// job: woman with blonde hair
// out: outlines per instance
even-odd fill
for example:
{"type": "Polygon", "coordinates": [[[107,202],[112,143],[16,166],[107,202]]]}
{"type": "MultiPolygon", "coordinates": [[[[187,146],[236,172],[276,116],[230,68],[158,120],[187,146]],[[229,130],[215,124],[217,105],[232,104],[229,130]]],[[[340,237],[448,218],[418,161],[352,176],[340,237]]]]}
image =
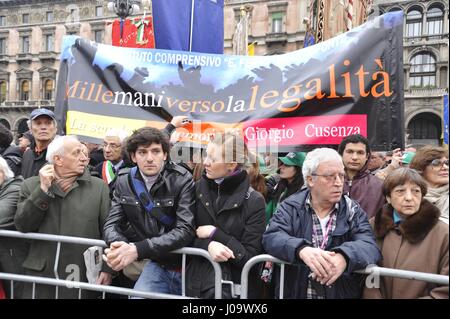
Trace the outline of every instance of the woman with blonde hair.
{"type": "MultiPolygon", "coordinates": [[[[265,229],[265,219],[264,212],[265,202],[263,196],[251,187],[249,177],[245,168],[248,158],[245,143],[240,135],[227,132],[223,135],[216,135],[208,145],[204,162],[204,172],[200,180],[196,184],[196,205],[197,211],[195,217],[197,228],[193,247],[200,248],[206,250],[214,261],[219,262],[222,267],[222,279],[239,283],[242,268],[249,259],[263,252],[262,243],[262,235],[265,229]]],[[[203,258],[193,257],[188,263],[186,279],[186,289],[187,295],[193,297],[214,298],[214,271],[210,263],[203,258]]],[[[258,283],[258,274],[254,266],[255,271],[251,272],[249,280],[252,285],[258,283]]],[[[232,298],[229,284],[225,285],[223,289],[223,298],[232,298]]],[[[256,286],[251,286],[249,290],[258,298],[259,292],[256,286]]]]}

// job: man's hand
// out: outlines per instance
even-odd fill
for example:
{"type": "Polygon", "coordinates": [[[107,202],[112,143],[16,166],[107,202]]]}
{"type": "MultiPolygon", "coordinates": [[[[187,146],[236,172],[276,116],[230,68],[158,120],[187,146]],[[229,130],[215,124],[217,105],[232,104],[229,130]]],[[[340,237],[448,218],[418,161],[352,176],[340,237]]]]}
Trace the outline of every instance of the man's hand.
{"type": "Polygon", "coordinates": [[[330,260],[331,255],[336,254],[333,252],[325,251],[319,248],[305,247],[299,251],[299,256],[311,270],[315,275],[317,280],[322,282],[327,281],[331,278],[333,274],[332,265],[328,260],[330,260]]]}
{"type": "Polygon", "coordinates": [[[328,280],[325,284],[328,286],[330,286],[340,277],[347,267],[347,263],[345,258],[341,253],[337,253],[333,252],[333,254],[329,255],[328,261],[332,264],[333,274],[328,280]]]}
{"type": "Polygon", "coordinates": [[[233,251],[226,246],[221,243],[212,240],[208,246],[208,251],[210,255],[215,262],[225,262],[229,260],[227,259],[234,258],[235,258],[233,251]]]}
{"type": "Polygon", "coordinates": [[[96,284],[101,285],[110,285],[112,281],[112,275],[109,273],[104,272],[100,272],[100,273],[97,279],[96,284]]]}
{"type": "Polygon", "coordinates": [[[138,257],[136,246],[133,244],[128,244],[124,242],[113,242],[109,249],[105,249],[106,261],[109,267],[116,271],[120,271],[121,270],[136,260],[138,257]]]}
{"type": "Polygon", "coordinates": [[[389,165],[392,169],[396,169],[400,167],[403,159],[402,156],[402,152],[400,148],[396,148],[398,149],[393,150],[393,154],[392,157],[391,162],[389,165]]]}
{"type": "Polygon", "coordinates": [[[187,116],[174,116],[171,121],[170,123],[177,128],[181,127],[185,125],[190,122],[187,116]]]}
{"type": "Polygon", "coordinates": [[[55,179],[54,170],[54,166],[51,164],[47,164],[42,167],[39,171],[40,185],[42,191],[46,193],[49,189],[53,180],[55,179]]]}
{"type": "Polygon", "coordinates": [[[196,231],[197,237],[203,239],[205,239],[210,238],[211,234],[216,228],[215,226],[209,225],[205,225],[203,226],[199,226],[196,231]]]}

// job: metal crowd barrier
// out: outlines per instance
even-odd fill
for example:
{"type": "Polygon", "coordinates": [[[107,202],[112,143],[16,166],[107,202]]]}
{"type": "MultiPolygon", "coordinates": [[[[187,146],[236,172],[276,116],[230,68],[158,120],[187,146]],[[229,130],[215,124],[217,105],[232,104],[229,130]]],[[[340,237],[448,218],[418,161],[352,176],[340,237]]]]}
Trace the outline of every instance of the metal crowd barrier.
{"type": "Polygon", "coordinates": [[[94,246],[107,247],[106,243],[102,240],[98,240],[78,237],[65,236],[36,233],[23,233],[16,231],[4,230],[0,230],[0,237],[19,238],[23,239],[38,240],[57,242],[54,269],[55,279],[46,277],[29,276],[12,274],[0,273],[0,279],[9,280],[11,281],[12,292],[13,290],[13,281],[33,282],[33,292],[36,283],[38,283],[56,286],[56,296],[58,293],[58,287],[67,285],[80,287],[81,289],[99,291],[103,292],[103,298],[106,293],[115,293],[125,295],[148,298],[181,298],[186,296],[185,291],[186,259],[186,255],[190,255],[199,256],[207,259],[213,266],[215,273],[215,299],[222,299],[222,271],[220,265],[212,260],[208,252],[202,249],[186,247],[173,251],[173,253],[182,254],[182,296],[163,294],[141,292],[136,290],[110,286],[96,285],[81,282],[60,280],[57,272],[61,246],[61,243],[77,244],[89,246],[94,246]]]}
{"type": "MultiPolygon", "coordinates": [[[[417,280],[424,281],[441,285],[449,285],[449,276],[441,275],[419,272],[403,270],[380,267],[373,265],[362,270],[354,271],[357,273],[363,274],[393,277],[412,280],[417,280]]],[[[247,261],[242,270],[241,277],[241,299],[248,299],[248,276],[252,267],[258,263],[268,261],[280,264],[280,288],[279,295],[280,299],[283,299],[284,287],[284,281],[285,265],[291,264],[267,254],[263,254],[254,257],[247,261]]]]}
{"type": "MultiPolygon", "coordinates": [[[[182,295],[180,296],[165,294],[144,292],[135,290],[111,286],[98,285],[81,282],[63,280],[59,279],[57,271],[58,267],[61,243],[79,244],[89,246],[94,246],[107,247],[103,240],[99,240],[75,237],[35,233],[23,233],[16,231],[0,230],[0,237],[4,237],[50,241],[57,242],[54,270],[55,278],[31,276],[3,273],[0,272],[0,279],[11,281],[11,289],[13,293],[13,282],[17,281],[33,283],[33,293],[35,284],[51,285],[56,286],[56,295],[58,287],[63,286],[75,287],[80,290],[79,297],[81,297],[81,290],[89,290],[103,292],[103,299],[107,293],[109,293],[155,299],[182,298],[186,298],[185,291],[185,285],[186,255],[193,255],[203,257],[210,261],[215,271],[215,299],[222,299],[222,284],[231,284],[232,288],[236,290],[236,294],[242,299],[248,299],[249,273],[252,267],[261,262],[270,261],[274,263],[280,264],[280,287],[279,298],[283,299],[284,287],[285,266],[290,264],[267,254],[259,255],[252,258],[243,266],[241,277],[241,284],[238,285],[231,282],[222,280],[222,273],[220,265],[212,260],[208,252],[201,249],[186,247],[173,251],[173,253],[182,254],[182,295]]],[[[442,285],[449,285],[449,276],[433,274],[419,272],[385,268],[373,265],[355,272],[362,274],[393,277],[412,280],[419,280],[442,285]]]]}

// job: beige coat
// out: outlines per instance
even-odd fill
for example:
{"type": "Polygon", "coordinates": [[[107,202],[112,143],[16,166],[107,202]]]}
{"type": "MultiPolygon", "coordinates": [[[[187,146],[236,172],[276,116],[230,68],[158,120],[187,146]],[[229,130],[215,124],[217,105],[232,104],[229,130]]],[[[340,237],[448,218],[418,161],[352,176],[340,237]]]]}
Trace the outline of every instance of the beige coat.
{"type": "MultiPolygon", "coordinates": [[[[422,200],[421,206],[418,212],[406,219],[398,226],[394,225],[392,207],[385,205],[371,222],[383,257],[379,266],[383,267],[445,275],[449,276],[449,229],[448,225],[439,220],[440,210],[426,200],[422,200]]],[[[383,276],[380,280],[380,289],[365,288],[363,298],[407,299],[426,298],[448,298],[449,294],[448,286],[440,286],[422,281],[410,280],[383,276]]]]}

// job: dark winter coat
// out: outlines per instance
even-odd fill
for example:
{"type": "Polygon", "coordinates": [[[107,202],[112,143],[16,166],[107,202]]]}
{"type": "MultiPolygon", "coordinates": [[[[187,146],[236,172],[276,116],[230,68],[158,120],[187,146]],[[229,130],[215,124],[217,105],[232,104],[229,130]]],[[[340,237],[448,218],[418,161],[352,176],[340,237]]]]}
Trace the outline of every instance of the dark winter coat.
{"type": "MultiPolygon", "coordinates": [[[[104,238],[108,245],[116,241],[135,242],[138,254],[138,259],[150,259],[168,267],[177,268],[181,266],[181,260],[180,255],[169,254],[169,252],[189,245],[194,237],[194,228],[195,190],[191,174],[185,169],[169,161],[165,165],[157,180],[150,190],[150,194],[154,204],[167,214],[176,220],[171,227],[165,225],[144,210],[133,189],[130,174],[131,169],[124,169],[120,171],[117,179],[110,211],[104,227],[104,238]]],[[[136,170],[136,178],[142,180],[139,170],[136,170]]]]}
{"type": "MultiPolygon", "coordinates": [[[[241,269],[250,258],[263,253],[261,240],[265,227],[265,215],[264,211],[265,203],[263,196],[259,193],[250,188],[250,183],[246,170],[227,178],[219,185],[213,180],[208,179],[205,175],[196,183],[196,205],[197,209],[195,217],[197,226],[212,225],[217,228],[211,239],[202,239],[196,238],[192,246],[208,251],[208,246],[211,241],[218,241],[233,251],[235,258],[221,263],[224,280],[230,280],[236,283],[240,283],[241,269]]],[[[214,270],[205,258],[195,257],[189,260],[188,266],[186,287],[187,295],[205,298],[214,298],[214,270]]],[[[248,280],[253,284],[249,289],[250,297],[259,297],[258,282],[262,282],[258,277],[256,265],[248,280]]],[[[223,292],[229,290],[229,285],[223,285],[223,292]]],[[[231,297],[229,293],[224,293],[224,297],[231,297]]]]}
{"type": "MultiPolygon", "coordinates": [[[[15,227],[22,232],[31,232],[98,239],[102,239],[102,227],[108,213],[110,204],[109,193],[107,186],[100,179],[91,177],[87,169],[83,175],[79,176],[66,194],[55,183],[49,188],[54,198],[41,190],[39,177],[33,177],[24,181],[22,185],[15,220],[15,227]]],[[[56,242],[33,240],[26,258],[23,264],[25,274],[35,276],[56,278],[53,270],[57,245],[56,242]]],[[[68,244],[62,244],[58,268],[58,276],[62,279],[81,281],[87,282],[86,275],[86,270],[83,253],[88,247],[84,245],[68,244]]],[[[43,285],[36,285],[36,298],[42,299],[55,298],[55,287],[43,285]]],[[[71,289],[59,287],[59,298],[78,298],[78,289],[71,289]]],[[[32,287],[28,284],[22,297],[31,298],[32,287]]],[[[85,291],[81,297],[89,297],[93,295],[85,291]]]]}
{"type": "Polygon", "coordinates": [[[47,148],[39,154],[36,153],[34,149],[30,148],[25,151],[23,155],[22,161],[21,174],[24,179],[39,175],[39,170],[47,163],[46,156],[47,152],[47,148]]]}
{"type": "MultiPolygon", "coordinates": [[[[284,293],[284,298],[306,299],[307,295],[309,269],[303,261],[298,257],[298,249],[306,245],[312,246],[312,227],[313,223],[311,211],[306,208],[305,202],[310,194],[309,190],[303,190],[291,196],[281,203],[277,211],[274,215],[263,237],[263,245],[267,253],[294,265],[286,267],[284,293]]],[[[364,276],[352,273],[356,270],[363,269],[368,265],[377,263],[381,256],[366,214],[359,205],[347,197],[342,197],[339,204],[336,226],[324,250],[340,252],[347,260],[347,268],[331,287],[326,289],[326,299],[360,298],[363,288],[364,276]]]]}

